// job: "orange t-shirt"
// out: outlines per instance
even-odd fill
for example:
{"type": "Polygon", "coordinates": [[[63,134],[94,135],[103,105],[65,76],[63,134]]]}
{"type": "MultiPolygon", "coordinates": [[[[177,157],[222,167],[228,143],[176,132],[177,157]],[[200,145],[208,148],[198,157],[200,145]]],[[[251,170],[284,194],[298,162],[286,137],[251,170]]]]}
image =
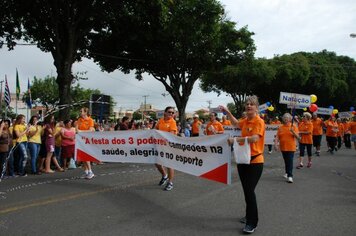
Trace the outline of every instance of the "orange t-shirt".
{"type": "Polygon", "coordinates": [[[337,137],[338,129],[338,125],[335,121],[329,120],[325,121],[325,124],[327,128],[326,131],[326,136],[333,137],[337,137]]]}
{"type": "Polygon", "coordinates": [[[313,130],[313,126],[312,122],[308,121],[306,122],[302,121],[301,123],[300,121],[298,128],[300,133],[301,139],[300,138],[300,143],[305,144],[312,144],[313,142],[312,134],[313,130]],[[307,134],[303,134],[300,132],[310,132],[307,134]]]}
{"type": "MultiPolygon", "coordinates": [[[[280,148],[281,151],[291,151],[295,152],[296,150],[296,139],[292,132],[290,131],[291,127],[291,126],[290,122],[289,124],[284,124],[280,126],[277,132],[277,136],[279,140],[280,148]]],[[[293,129],[296,134],[298,135],[299,132],[297,127],[293,125],[293,129]]]]}
{"type": "Polygon", "coordinates": [[[342,123],[337,123],[338,125],[338,131],[337,136],[340,137],[344,135],[344,124],[342,123]]]}
{"type": "Polygon", "coordinates": [[[350,121],[350,126],[351,134],[355,135],[356,133],[356,121],[352,121],[351,123],[350,121]]]}
{"type": "Polygon", "coordinates": [[[224,129],[221,123],[215,120],[214,122],[209,122],[206,127],[206,134],[208,135],[212,135],[216,134],[210,130],[211,128],[209,127],[214,126],[212,127],[216,130],[214,131],[224,132],[224,129]]]}
{"type": "Polygon", "coordinates": [[[202,123],[198,120],[195,120],[192,124],[192,134],[199,134],[199,128],[202,123]]]}
{"type": "Polygon", "coordinates": [[[319,118],[315,119],[316,120],[312,119],[313,129],[312,135],[322,135],[323,133],[323,121],[319,118]]]}
{"type": "Polygon", "coordinates": [[[90,130],[91,127],[95,128],[94,127],[94,122],[92,118],[90,117],[85,118],[85,119],[81,117],[80,117],[77,122],[78,126],[78,130],[90,130]]]}
{"type": "Polygon", "coordinates": [[[272,124],[280,124],[282,123],[278,120],[275,120],[270,123],[272,124]]]}
{"type": "Polygon", "coordinates": [[[161,118],[158,122],[156,126],[156,129],[159,130],[169,132],[176,134],[177,134],[177,128],[176,121],[172,118],[166,120],[163,118],[161,118]]]}
{"type": "Polygon", "coordinates": [[[250,143],[251,152],[251,156],[255,156],[258,155],[255,159],[251,160],[251,164],[254,163],[264,163],[264,159],[263,155],[264,149],[265,125],[265,123],[263,119],[262,119],[258,116],[257,116],[250,120],[246,118],[239,121],[239,126],[241,130],[241,136],[244,137],[248,136],[257,135],[260,137],[258,141],[254,143],[250,143]]]}
{"type": "Polygon", "coordinates": [[[227,126],[231,126],[232,125],[230,120],[224,120],[226,121],[222,121],[221,124],[227,126]]]}
{"type": "Polygon", "coordinates": [[[346,121],[348,122],[343,123],[344,127],[344,130],[345,134],[350,134],[351,133],[350,130],[350,122],[346,121]]]}

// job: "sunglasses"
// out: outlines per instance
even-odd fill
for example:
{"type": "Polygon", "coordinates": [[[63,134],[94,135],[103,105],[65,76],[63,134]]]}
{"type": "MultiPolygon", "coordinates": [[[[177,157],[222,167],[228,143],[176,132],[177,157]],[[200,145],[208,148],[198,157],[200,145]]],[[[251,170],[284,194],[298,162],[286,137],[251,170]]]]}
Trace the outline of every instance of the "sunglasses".
{"type": "Polygon", "coordinates": [[[174,114],[176,112],[171,111],[167,111],[168,114],[174,114]]]}

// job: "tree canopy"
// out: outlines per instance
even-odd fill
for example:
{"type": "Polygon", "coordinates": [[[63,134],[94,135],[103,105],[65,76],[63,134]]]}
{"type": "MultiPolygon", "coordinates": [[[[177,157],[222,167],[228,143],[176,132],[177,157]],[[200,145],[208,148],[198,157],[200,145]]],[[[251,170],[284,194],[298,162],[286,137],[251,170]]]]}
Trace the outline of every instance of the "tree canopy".
{"type": "Polygon", "coordinates": [[[279,95],[281,91],[286,92],[305,94],[315,94],[318,98],[317,104],[321,107],[328,107],[332,105],[340,110],[347,110],[356,103],[356,93],[352,92],[356,89],[356,61],[346,56],[337,56],[335,52],[324,51],[311,53],[307,52],[300,52],[287,55],[276,56],[270,59],[256,59],[244,62],[238,65],[226,66],[221,70],[205,73],[201,85],[202,91],[214,91],[219,94],[222,91],[228,93],[233,99],[236,107],[241,115],[242,110],[241,103],[241,94],[255,94],[259,97],[261,102],[270,102],[280,109],[286,109],[283,105],[279,105],[279,95]]]}
{"type": "MultiPolygon", "coordinates": [[[[0,12],[4,16],[1,20],[0,33],[0,37],[5,37],[9,47],[11,50],[16,44],[15,39],[21,39],[27,42],[36,44],[42,51],[51,53],[54,60],[54,65],[57,70],[57,80],[60,104],[69,104],[72,100],[70,92],[70,87],[74,78],[72,74],[72,66],[75,61],[79,61],[87,52],[88,36],[91,33],[94,26],[102,16],[100,11],[106,7],[107,0],[100,1],[90,0],[85,1],[79,0],[55,0],[51,1],[43,0],[4,0],[0,2],[0,12]]],[[[64,109],[59,114],[62,119],[67,118],[69,114],[69,109],[64,109]]]]}
{"type": "Polygon", "coordinates": [[[214,0],[186,0],[182,1],[152,1],[146,6],[132,4],[123,7],[123,12],[117,12],[107,23],[106,27],[97,30],[92,39],[92,49],[90,55],[104,70],[111,71],[119,69],[125,72],[136,70],[137,79],[142,79],[142,74],[146,72],[162,83],[175,102],[179,112],[181,122],[185,122],[185,109],[194,84],[205,72],[215,68],[220,68],[224,65],[235,64],[253,56],[255,48],[251,37],[252,33],[245,28],[237,29],[235,23],[224,19],[225,13],[223,8],[219,2],[214,0]],[[128,35],[128,41],[124,45],[121,43],[123,34],[128,35]]]}

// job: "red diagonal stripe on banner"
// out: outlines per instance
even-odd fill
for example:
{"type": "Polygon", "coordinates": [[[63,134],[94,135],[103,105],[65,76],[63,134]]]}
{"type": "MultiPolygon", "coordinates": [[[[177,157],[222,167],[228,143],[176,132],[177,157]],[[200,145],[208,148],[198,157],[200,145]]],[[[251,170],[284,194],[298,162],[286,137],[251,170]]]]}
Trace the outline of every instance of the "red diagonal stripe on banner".
{"type": "Polygon", "coordinates": [[[84,161],[97,162],[101,162],[98,160],[94,157],[79,149],[77,149],[77,161],[84,161]]]}
{"type": "Polygon", "coordinates": [[[217,168],[205,173],[202,175],[200,177],[219,182],[227,184],[228,180],[228,175],[227,177],[228,169],[228,165],[227,163],[223,165],[218,167],[217,168]]]}

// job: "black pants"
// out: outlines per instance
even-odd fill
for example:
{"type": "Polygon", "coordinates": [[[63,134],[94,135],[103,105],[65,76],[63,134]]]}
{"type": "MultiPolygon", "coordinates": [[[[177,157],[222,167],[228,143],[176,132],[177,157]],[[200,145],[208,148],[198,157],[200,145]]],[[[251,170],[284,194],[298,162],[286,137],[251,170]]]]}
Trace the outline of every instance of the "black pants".
{"type": "Polygon", "coordinates": [[[329,150],[334,151],[336,146],[337,146],[337,137],[326,136],[326,138],[329,148],[329,150]]]}
{"type": "Polygon", "coordinates": [[[238,173],[240,178],[244,193],[246,205],[246,224],[248,225],[257,226],[258,220],[258,213],[256,197],[255,193],[255,189],[263,171],[263,163],[260,163],[256,164],[252,164],[248,165],[244,164],[239,164],[237,165],[238,173]]]}
{"type": "Polygon", "coordinates": [[[347,148],[351,148],[351,137],[350,136],[352,135],[349,134],[345,134],[344,137],[345,147],[347,148]]]}

